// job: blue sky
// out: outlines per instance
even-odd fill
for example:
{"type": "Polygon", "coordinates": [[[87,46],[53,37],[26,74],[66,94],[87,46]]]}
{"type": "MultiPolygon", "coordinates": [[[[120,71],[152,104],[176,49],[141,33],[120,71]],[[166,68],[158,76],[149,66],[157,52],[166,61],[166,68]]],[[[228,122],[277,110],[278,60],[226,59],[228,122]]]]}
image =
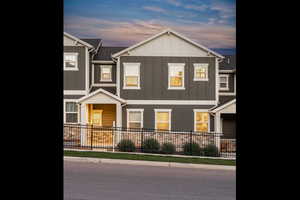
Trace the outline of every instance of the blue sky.
{"type": "Polygon", "coordinates": [[[101,38],[105,46],[129,46],[141,41],[167,28],[170,28],[209,48],[226,48],[235,49],[236,43],[235,38],[236,30],[235,25],[236,19],[235,4],[235,0],[64,0],[64,31],[81,38],[101,38]]]}

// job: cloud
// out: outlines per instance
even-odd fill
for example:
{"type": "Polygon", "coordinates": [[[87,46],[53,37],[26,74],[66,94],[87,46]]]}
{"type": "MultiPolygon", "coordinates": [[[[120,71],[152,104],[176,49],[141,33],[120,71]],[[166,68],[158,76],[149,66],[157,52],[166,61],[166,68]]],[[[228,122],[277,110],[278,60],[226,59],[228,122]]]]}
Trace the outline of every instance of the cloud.
{"type": "Polygon", "coordinates": [[[187,9],[191,9],[199,11],[203,11],[207,9],[209,7],[206,5],[199,5],[201,6],[195,5],[185,5],[184,7],[187,9]]]}
{"type": "Polygon", "coordinates": [[[179,1],[175,0],[167,0],[168,3],[173,5],[176,6],[180,6],[181,4],[179,1]]]}
{"type": "Polygon", "coordinates": [[[156,12],[162,13],[166,13],[166,10],[163,9],[159,7],[151,6],[144,6],[143,9],[146,10],[156,12]]]}
{"type": "MultiPolygon", "coordinates": [[[[64,27],[65,31],[78,37],[86,37],[90,38],[94,37],[102,39],[105,46],[129,46],[148,38],[158,33],[167,28],[170,28],[186,36],[196,42],[210,48],[235,48],[235,27],[223,25],[217,25],[213,23],[203,23],[191,21],[187,21],[182,23],[159,20],[133,20],[129,21],[115,20],[108,20],[93,18],[74,16],[65,16],[65,23],[64,27]]],[[[215,22],[215,19],[211,17],[210,22],[215,22]]]]}

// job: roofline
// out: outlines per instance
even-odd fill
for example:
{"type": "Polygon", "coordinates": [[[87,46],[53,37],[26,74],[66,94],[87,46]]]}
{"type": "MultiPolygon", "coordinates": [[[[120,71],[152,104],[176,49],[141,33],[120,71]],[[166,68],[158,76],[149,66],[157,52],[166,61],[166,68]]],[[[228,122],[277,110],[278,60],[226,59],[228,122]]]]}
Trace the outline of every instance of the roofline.
{"type": "Polygon", "coordinates": [[[234,70],[219,70],[219,72],[224,73],[231,73],[236,72],[236,69],[232,69],[234,70]]]}
{"type": "Polygon", "coordinates": [[[140,42],[125,49],[119,52],[112,55],[114,58],[119,56],[124,53],[140,46],[162,35],[166,33],[172,33],[178,37],[206,51],[216,56],[216,57],[223,58],[221,59],[225,58],[225,57],[219,54],[214,51],[207,48],[202,45],[199,44],[176,32],[170,29],[167,29],[147,39],[140,42]]]}
{"type": "Polygon", "coordinates": [[[127,102],[123,99],[105,90],[101,88],[99,88],[99,89],[81,98],[77,100],[77,103],[80,103],[101,92],[113,98],[122,103],[126,103],[127,102]]]}
{"type": "Polygon", "coordinates": [[[88,48],[93,48],[94,50],[94,47],[86,42],[83,41],[76,37],[71,35],[68,33],[64,32],[64,35],[82,44],[85,46],[90,47],[88,48]]]}
{"type": "Polygon", "coordinates": [[[214,108],[209,111],[213,112],[217,112],[223,109],[228,106],[229,106],[234,103],[236,102],[236,98],[234,98],[234,99],[224,104],[219,107],[214,108]]]}

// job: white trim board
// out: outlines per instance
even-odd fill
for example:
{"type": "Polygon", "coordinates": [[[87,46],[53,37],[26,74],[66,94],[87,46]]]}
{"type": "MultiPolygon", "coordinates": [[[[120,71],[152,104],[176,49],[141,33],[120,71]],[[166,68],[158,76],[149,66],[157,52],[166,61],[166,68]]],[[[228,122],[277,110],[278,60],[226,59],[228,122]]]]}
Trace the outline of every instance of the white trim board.
{"type": "Polygon", "coordinates": [[[76,37],[69,34],[65,32],[64,31],[64,36],[65,36],[77,42],[82,44],[83,45],[88,47],[94,49],[94,47],[86,42],[83,41],[76,37]]]}
{"type": "Polygon", "coordinates": [[[211,110],[211,112],[215,112],[214,113],[219,111],[235,103],[236,103],[236,99],[234,99],[230,101],[221,106],[211,110]]]}
{"type": "Polygon", "coordinates": [[[92,63],[97,64],[115,64],[115,62],[114,61],[110,61],[98,60],[93,60],[92,63]]]}
{"type": "Polygon", "coordinates": [[[101,88],[99,88],[99,89],[81,98],[76,101],[79,103],[80,103],[99,93],[102,93],[122,103],[123,103],[127,102],[123,99],[105,90],[101,88]]]}
{"type": "Polygon", "coordinates": [[[86,91],[84,90],[64,90],[64,95],[86,95],[86,91]]]}
{"type": "Polygon", "coordinates": [[[212,101],[208,101],[204,100],[205,101],[197,100],[126,100],[126,104],[132,104],[149,105],[216,105],[217,103],[217,101],[213,100],[212,101]]]}
{"type": "Polygon", "coordinates": [[[116,87],[116,83],[94,83],[96,84],[92,84],[92,86],[97,87],[116,87]]]}

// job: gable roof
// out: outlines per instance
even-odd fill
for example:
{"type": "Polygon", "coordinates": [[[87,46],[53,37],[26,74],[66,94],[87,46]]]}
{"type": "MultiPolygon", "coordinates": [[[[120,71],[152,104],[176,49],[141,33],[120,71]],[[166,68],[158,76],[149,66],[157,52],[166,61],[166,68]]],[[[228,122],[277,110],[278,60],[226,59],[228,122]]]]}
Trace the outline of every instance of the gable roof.
{"type": "Polygon", "coordinates": [[[126,52],[136,48],[159,37],[164,34],[168,33],[172,33],[173,34],[181,39],[185,40],[185,41],[190,43],[203,50],[207,51],[207,52],[212,54],[220,58],[224,58],[224,57],[216,52],[209,49],[193,41],[170,29],[167,29],[147,39],[129,47],[119,52],[112,55],[112,57],[117,57],[121,55],[126,52]]]}
{"type": "Polygon", "coordinates": [[[81,40],[91,45],[96,49],[98,48],[101,43],[101,39],[93,38],[94,39],[90,38],[83,38],[85,39],[81,38],[81,40]]]}
{"type": "Polygon", "coordinates": [[[218,105],[217,107],[213,107],[210,111],[212,112],[216,112],[221,110],[235,103],[236,103],[236,98],[233,99],[223,104],[218,105]]]}
{"type": "Polygon", "coordinates": [[[65,32],[64,31],[64,36],[65,36],[73,40],[74,40],[79,43],[90,48],[94,48],[92,45],[80,39],[65,32]]]}
{"type": "Polygon", "coordinates": [[[104,47],[102,46],[98,52],[94,57],[94,60],[101,60],[108,61],[112,61],[112,54],[114,54],[123,50],[124,49],[128,48],[126,47],[104,47]]]}
{"type": "Polygon", "coordinates": [[[236,55],[224,55],[225,58],[219,63],[219,69],[222,70],[236,70],[236,55]]]}
{"type": "Polygon", "coordinates": [[[101,88],[99,88],[99,89],[81,98],[77,100],[77,103],[83,102],[84,101],[95,95],[99,94],[97,93],[102,93],[122,103],[126,103],[127,102],[123,99],[105,90],[101,88]]]}

